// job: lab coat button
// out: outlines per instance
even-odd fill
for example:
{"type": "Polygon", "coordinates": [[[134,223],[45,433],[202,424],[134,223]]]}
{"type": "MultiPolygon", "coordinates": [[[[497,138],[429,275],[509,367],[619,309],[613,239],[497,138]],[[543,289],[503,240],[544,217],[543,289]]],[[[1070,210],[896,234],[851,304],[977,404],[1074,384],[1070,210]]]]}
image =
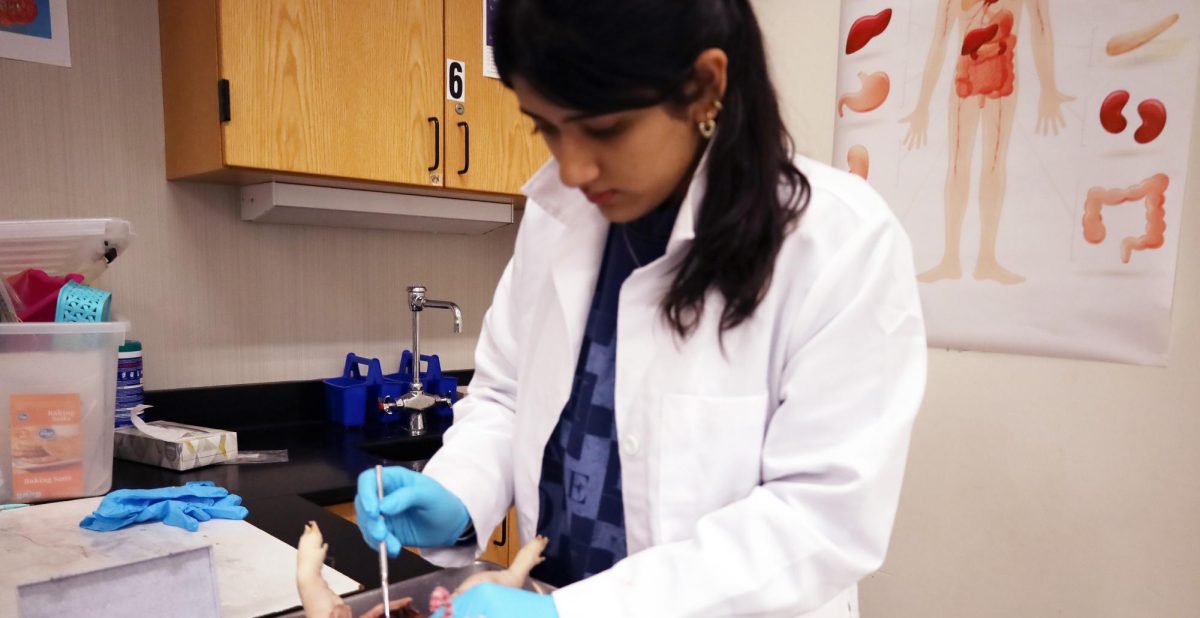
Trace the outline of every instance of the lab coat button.
{"type": "Polygon", "coordinates": [[[627,456],[635,456],[639,451],[640,446],[638,440],[633,436],[628,436],[621,440],[622,453],[627,456]]]}

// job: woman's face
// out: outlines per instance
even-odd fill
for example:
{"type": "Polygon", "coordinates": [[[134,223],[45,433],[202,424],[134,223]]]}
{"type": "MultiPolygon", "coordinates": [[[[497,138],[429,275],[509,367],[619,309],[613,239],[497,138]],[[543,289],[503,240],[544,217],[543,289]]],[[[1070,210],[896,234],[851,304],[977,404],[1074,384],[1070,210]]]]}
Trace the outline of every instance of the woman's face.
{"type": "Polygon", "coordinates": [[[581,190],[609,221],[619,223],[632,221],[653,210],[671,198],[682,199],[683,182],[690,180],[690,173],[702,143],[691,107],[682,109],[664,104],[646,108],[600,115],[591,115],[557,105],[545,99],[525,80],[518,76],[512,82],[523,112],[531,117],[559,165],[562,184],[581,190]]]}

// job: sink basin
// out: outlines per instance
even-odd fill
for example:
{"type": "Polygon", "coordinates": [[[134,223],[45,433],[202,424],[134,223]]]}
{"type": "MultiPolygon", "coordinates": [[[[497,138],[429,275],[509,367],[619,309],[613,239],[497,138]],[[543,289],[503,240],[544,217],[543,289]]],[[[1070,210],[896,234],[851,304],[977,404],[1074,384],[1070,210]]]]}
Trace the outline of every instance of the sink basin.
{"type": "Polygon", "coordinates": [[[423,461],[428,460],[442,446],[442,433],[430,433],[425,435],[412,437],[408,436],[401,436],[372,440],[359,445],[359,449],[368,454],[386,461],[399,463],[423,461]]]}

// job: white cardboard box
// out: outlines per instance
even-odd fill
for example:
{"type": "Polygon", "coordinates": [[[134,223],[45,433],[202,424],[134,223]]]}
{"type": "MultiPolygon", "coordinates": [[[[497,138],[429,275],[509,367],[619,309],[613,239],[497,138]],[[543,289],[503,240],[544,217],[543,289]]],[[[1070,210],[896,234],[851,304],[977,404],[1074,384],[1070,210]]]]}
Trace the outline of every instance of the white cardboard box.
{"type": "Polygon", "coordinates": [[[148,435],[134,426],[127,426],[114,430],[114,455],[119,458],[181,471],[236,459],[238,452],[236,432],[188,425],[164,421],[153,421],[146,424],[155,429],[164,430],[172,435],[171,439],[148,435]]]}

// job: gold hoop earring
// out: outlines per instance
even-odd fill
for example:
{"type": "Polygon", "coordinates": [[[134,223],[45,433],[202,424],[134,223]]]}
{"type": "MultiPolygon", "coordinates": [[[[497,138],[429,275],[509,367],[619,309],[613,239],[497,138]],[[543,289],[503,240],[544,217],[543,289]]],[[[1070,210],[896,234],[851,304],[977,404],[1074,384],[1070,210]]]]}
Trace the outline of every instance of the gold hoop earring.
{"type": "Polygon", "coordinates": [[[716,115],[723,110],[723,104],[719,101],[714,101],[714,110],[707,119],[698,123],[698,129],[703,138],[708,139],[715,133],[716,125],[716,115]]]}

